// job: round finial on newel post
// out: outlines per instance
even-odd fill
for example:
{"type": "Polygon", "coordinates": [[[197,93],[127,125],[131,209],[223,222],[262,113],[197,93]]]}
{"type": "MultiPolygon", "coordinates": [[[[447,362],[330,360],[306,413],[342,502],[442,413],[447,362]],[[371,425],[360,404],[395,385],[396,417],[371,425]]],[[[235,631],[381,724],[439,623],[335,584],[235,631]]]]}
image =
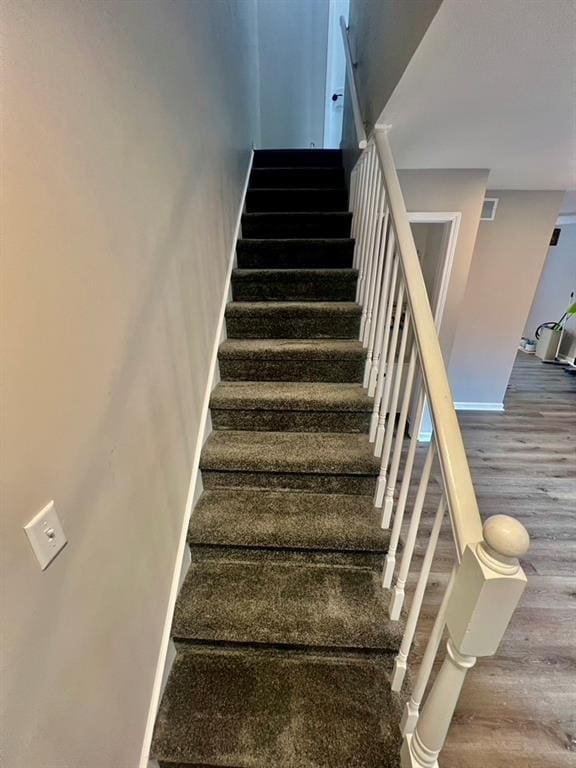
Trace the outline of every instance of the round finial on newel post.
{"type": "Polygon", "coordinates": [[[481,546],[483,553],[489,560],[492,567],[507,573],[518,570],[518,559],[526,555],[529,549],[530,541],[529,535],[525,527],[515,518],[501,514],[497,514],[487,519],[484,524],[483,529],[484,540],[481,546]]]}

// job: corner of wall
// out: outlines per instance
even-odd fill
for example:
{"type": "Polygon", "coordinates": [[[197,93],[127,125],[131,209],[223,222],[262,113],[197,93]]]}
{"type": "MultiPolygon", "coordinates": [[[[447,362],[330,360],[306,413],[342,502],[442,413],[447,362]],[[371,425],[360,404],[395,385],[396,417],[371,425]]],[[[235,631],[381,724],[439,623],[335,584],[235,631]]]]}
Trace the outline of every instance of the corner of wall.
{"type": "Polygon", "coordinates": [[[155,761],[150,761],[149,757],[155,722],[163,691],[168,679],[171,668],[177,653],[171,641],[171,629],[177,597],[191,562],[191,554],[187,542],[187,535],[194,506],[203,490],[202,479],[199,465],[203,446],[212,431],[209,403],[212,391],[220,379],[218,363],[218,350],[222,340],[226,338],[225,317],[226,305],[230,302],[231,276],[236,258],[236,244],[241,231],[241,221],[254,155],[252,150],[247,168],[233,235],[216,331],[214,337],[204,396],[201,411],[200,425],[192,462],[190,479],[178,547],[176,554],[170,591],[167,597],[166,612],[151,695],[140,760],[139,764],[140,768],[156,768],[155,761]]]}

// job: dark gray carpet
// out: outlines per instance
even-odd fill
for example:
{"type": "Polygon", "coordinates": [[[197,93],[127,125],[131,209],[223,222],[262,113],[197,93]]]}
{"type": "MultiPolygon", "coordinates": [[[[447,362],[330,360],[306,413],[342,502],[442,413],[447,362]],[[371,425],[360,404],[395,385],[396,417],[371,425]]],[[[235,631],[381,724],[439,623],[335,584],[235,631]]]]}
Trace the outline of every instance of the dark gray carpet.
{"type": "Polygon", "coordinates": [[[388,621],[387,594],[381,589],[381,570],[390,532],[381,530],[372,498],[380,466],[367,439],[372,404],[361,384],[366,355],[358,338],[361,309],[354,303],[357,275],[352,268],[353,246],[340,151],[270,150],[256,152],[238,248],[238,267],[232,274],[233,298],[226,311],[227,339],[218,350],[221,381],[211,396],[212,431],[204,447],[200,463],[204,490],[193,512],[188,538],[193,560],[178,598],[171,631],[178,651],[157,718],[152,754],[163,767],[186,768],[398,768],[400,703],[389,690],[389,675],[404,625],[388,621]]]}

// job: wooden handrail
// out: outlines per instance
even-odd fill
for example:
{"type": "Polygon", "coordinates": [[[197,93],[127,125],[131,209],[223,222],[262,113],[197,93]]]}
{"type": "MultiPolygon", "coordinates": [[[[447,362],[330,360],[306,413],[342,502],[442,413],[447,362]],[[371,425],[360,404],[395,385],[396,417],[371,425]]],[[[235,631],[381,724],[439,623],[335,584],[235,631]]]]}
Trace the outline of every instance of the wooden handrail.
{"type": "Polygon", "coordinates": [[[438,456],[455,537],[460,554],[464,552],[466,545],[482,541],[482,524],[458,421],[426,288],[393,158],[385,129],[377,126],[374,132],[374,140],[386,190],[391,219],[403,272],[418,353],[437,444],[438,456]]]}
{"type": "Polygon", "coordinates": [[[355,83],[354,70],[347,31],[346,21],[343,16],[340,16],[340,26],[342,33],[346,62],[346,66],[351,100],[352,104],[355,127],[358,144],[359,149],[365,149],[368,143],[362,117],[355,83]]]}

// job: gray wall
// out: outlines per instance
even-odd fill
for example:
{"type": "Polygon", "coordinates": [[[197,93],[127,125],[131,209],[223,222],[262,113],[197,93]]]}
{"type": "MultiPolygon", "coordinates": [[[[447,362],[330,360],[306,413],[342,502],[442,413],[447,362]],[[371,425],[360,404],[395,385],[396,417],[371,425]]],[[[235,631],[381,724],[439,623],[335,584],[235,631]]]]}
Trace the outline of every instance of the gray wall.
{"type": "Polygon", "coordinates": [[[486,170],[448,170],[400,171],[399,178],[408,212],[462,212],[461,223],[440,331],[440,342],[446,364],[450,360],[453,344],[460,315],[461,305],[466,287],[488,175],[486,170]]]}
{"type": "Polygon", "coordinates": [[[356,76],[362,113],[370,128],[374,125],[441,4],[442,0],[351,0],[349,30],[353,57],[357,63],[356,76]]]}
{"type": "Polygon", "coordinates": [[[564,193],[553,191],[514,191],[492,190],[486,196],[499,198],[495,221],[481,221],[451,357],[449,372],[455,401],[489,404],[502,403],[518,347],[545,258],[556,218],[564,193]]]}
{"type": "MultiPolygon", "coordinates": [[[[350,0],[349,36],[353,59],[357,65],[355,75],[362,116],[369,134],[395,88],[440,6],[443,0],[350,0]]],[[[357,142],[347,83],[344,108],[342,145],[346,170],[349,174],[358,156],[357,142]]]]}
{"type": "Polygon", "coordinates": [[[320,149],[323,145],[329,2],[325,0],[257,0],[258,14],[259,61],[260,83],[260,114],[261,132],[259,146],[266,148],[310,147],[312,143],[320,149]]]}
{"type": "Polygon", "coordinates": [[[44,1],[20,0],[3,4],[2,241],[0,327],[2,372],[0,565],[2,636],[0,645],[2,764],[8,768],[135,768],[138,762],[187,495],[236,216],[255,130],[255,22],[251,3],[206,2],[44,1]],[[53,498],[70,542],[44,573],[39,569],[21,527],[53,498]]]}
{"type": "Polygon", "coordinates": [[[574,300],[576,293],[576,224],[562,225],[558,245],[549,248],[548,252],[524,330],[523,335],[533,339],[536,328],[542,323],[559,319],[574,300]]]}

